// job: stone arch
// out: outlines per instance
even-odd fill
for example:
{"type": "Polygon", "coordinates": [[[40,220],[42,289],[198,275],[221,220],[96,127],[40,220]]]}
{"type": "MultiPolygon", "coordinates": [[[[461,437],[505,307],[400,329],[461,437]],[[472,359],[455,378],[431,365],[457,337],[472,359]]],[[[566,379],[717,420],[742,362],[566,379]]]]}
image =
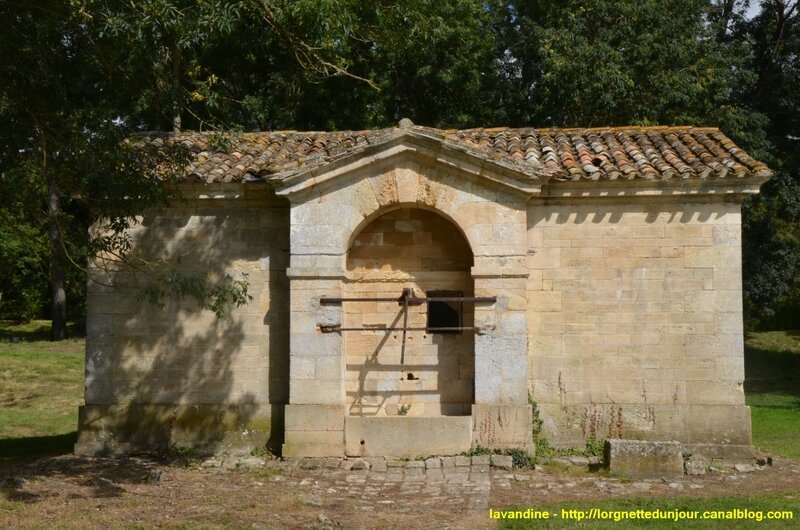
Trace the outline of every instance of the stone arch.
{"type": "Polygon", "coordinates": [[[393,211],[403,209],[416,209],[430,212],[435,214],[447,221],[456,229],[458,233],[464,240],[469,248],[470,253],[473,254],[473,244],[470,242],[469,237],[462,226],[451,214],[452,212],[447,212],[432,206],[415,202],[395,202],[390,204],[376,208],[376,209],[362,218],[358,223],[354,225],[347,241],[345,254],[352,249],[355,241],[365,228],[377,219],[393,211]]]}
{"type": "MultiPolygon", "coordinates": [[[[410,307],[408,313],[408,330],[404,340],[402,331],[391,329],[403,327],[404,307],[396,301],[351,303],[343,312],[343,328],[373,328],[369,330],[344,332],[343,337],[346,405],[350,416],[448,416],[469,415],[474,401],[474,338],[472,333],[430,330],[432,310],[444,311],[461,326],[473,326],[474,313],[472,304],[456,303],[449,305],[424,304],[410,307]]],[[[353,236],[345,261],[344,296],[355,298],[398,298],[406,287],[414,290],[417,296],[433,295],[472,296],[474,291],[471,270],[474,258],[468,242],[456,224],[433,209],[407,205],[385,209],[362,225],[353,236]]]]}

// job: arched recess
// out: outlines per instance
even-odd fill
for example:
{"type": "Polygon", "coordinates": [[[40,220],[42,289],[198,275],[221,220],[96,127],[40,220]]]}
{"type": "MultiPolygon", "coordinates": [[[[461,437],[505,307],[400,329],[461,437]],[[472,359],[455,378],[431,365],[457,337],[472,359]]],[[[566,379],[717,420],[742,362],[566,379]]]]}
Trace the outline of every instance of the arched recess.
{"type": "MultiPolygon", "coordinates": [[[[371,328],[367,330],[344,332],[345,386],[347,411],[352,416],[436,416],[469,415],[474,401],[474,337],[470,331],[436,331],[440,327],[472,327],[474,322],[473,304],[445,302],[409,306],[405,339],[401,330],[404,324],[404,306],[396,301],[383,302],[344,302],[343,328],[371,328]]],[[[352,239],[347,253],[344,296],[354,298],[399,298],[405,288],[413,289],[416,296],[473,296],[474,288],[470,271],[473,264],[473,253],[461,230],[453,222],[436,212],[415,207],[402,207],[385,211],[361,227],[352,239]]]]}

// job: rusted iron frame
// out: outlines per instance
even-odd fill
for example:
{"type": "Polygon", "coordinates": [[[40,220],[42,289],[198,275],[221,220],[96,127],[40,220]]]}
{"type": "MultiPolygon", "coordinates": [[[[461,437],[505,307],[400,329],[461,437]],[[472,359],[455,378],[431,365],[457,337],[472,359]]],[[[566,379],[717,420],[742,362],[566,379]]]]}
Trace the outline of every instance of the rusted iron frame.
{"type": "Polygon", "coordinates": [[[431,332],[454,331],[477,331],[482,328],[471,326],[447,327],[374,327],[341,327],[338,325],[320,325],[320,330],[325,333],[336,332],[361,331],[387,332],[398,331],[424,331],[431,332]]]}
{"type": "Polygon", "coordinates": [[[408,328],[408,306],[432,302],[454,302],[495,303],[497,297],[415,297],[413,288],[404,288],[400,297],[394,298],[387,297],[371,298],[355,297],[351,298],[345,297],[320,297],[320,304],[341,304],[345,302],[397,302],[403,306],[403,328],[374,328],[370,327],[350,328],[343,328],[339,325],[320,325],[320,331],[324,333],[348,331],[381,331],[385,332],[396,331],[402,331],[400,366],[404,364],[406,337],[408,331],[442,332],[447,331],[475,331],[480,328],[460,326],[456,327],[418,328],[408,328]]]}
{"type": "MultiPolygon", "coordinates": [[[[408,297],[408,305],[419,305],[430,302],[462,302],[485,303],[496,303],[496,297],[408,297]]],[[[340,304],[344,302],[397,302],[404,305],[404,296],[399,297],[361,298],[340,298],[330,297],[320,298],[320,303],[324,305],[340,304]]]]}

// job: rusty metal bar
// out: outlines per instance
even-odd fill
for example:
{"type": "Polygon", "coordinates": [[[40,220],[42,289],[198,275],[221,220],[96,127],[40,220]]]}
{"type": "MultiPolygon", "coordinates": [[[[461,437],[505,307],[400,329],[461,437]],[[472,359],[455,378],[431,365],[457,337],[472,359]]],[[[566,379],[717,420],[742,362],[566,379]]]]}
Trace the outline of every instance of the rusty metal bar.
{"type": "MultiPolygon", "coordinates": [[[[407,297],[409,305],[417,305],[430,302],[464,302],[487,303],[496,303],[496,297],[407,297]]],[[[324,297],[319,299],[321,304],[340,304],[344,302],[393,302],[404,303],[405,297],[402,296],[398,297],[360,298],[350,298],[324,297]]]]}
{"type": "Polygon", "coordinates": [[[430,332],[451,331],[477,331],[482,328],[469,326],[449,327],[395,327],[391,328],[385,327],[342,327],[338,325],[320,325],[320,331],[324,333],[336,332],[359,331],[389,332],[394,331],[426,331],[430,332]]]}
{"type": "Polygon", "coordinates": [[[403,294],[402,297],[404,305],[403,327],[403,331],[401,349],[401,354],[400,363],[401,367],[404,363],[404,359],[406,340],[406,335],[408,328],[408,318],[409,298],[413,297],[414,293],[413,289],[408,288],[403,290],[403,294]]]}

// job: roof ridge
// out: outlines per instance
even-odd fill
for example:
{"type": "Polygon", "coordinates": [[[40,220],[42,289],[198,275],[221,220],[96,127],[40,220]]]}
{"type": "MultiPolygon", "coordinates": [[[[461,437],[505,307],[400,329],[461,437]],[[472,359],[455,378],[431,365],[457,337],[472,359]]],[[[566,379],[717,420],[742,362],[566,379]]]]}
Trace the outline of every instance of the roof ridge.
{"type": "Polygon", "coordinates": [[[621,132],[634,130],[643,132],[652,131],[689,131],[689,130],[701,132],[721,132],[718,127],[708,126],[686,125],[651,125],[645,126],[627,125],[625,126],[572,127],[498,127],[476,128],[452,129],[445,129],[440,131],[452,134],[462,132],[466,133],[471,132],[486,132],[490,133],[512,131],[527,131],[531,133],[539,133],[560,132],[564,133],[587,132],[621,132]]]}
{"type": "Polygon", "coordinates": [[[355,131],[300,131],[290,130],[255,132],[233,131],[196,131],[139,133],[133,137],[135,142],[159,147],[178,143],[189,150],[191,160],[186,169],[185,178],[207,182],[241,180],[247,175],[261,177],[290,171],[300,174],[307,169],[355,155],[367,148],[378,148],[386,142],[402,141],[405,136],[429,139],[494,164],[507,165],[522,178],[552,178],[556,180],[591,180],[644,179],[653,180],[723,178],[755,176],[761,178],[772,174],[767,166],[751,157],[716,127],[688,125],[666,125],[566,128],[500,127],[461,129],[443,129],[414,125],[406,128],[396,127],[355,131]],[[224,141],[218,142],[215,136],[221,133],[224,141]]]}
{"type": "MultiPolygon", "coordinates": [[[[428,131],[446,135],[448,134],[476,132],[497,133],[512,131],[516,132],[523,131],[534,133],[540,133],[561,132],[565,133],[588,132],[621,132],[633,130],[638,131],[676,131],[721,132],[719,127],[691,125],[653,125],[641,126],[635,125],[613,126],[578,127],[539,127],[533,126],[513,127],[507,126],[460,128],[447,128],[441,129],[436,127],[417,125],[413,125],[412,130],[428,131]]],[[[288,129],[281,129],[265,131],[211,130],[184,130],[179,132],[151,130],[132,133],[131,137],[145,137],[149,136],[170,137],[183,137],[191,135],[197,135],[204,136],[218,134],[250,136],[273,135],[326,135],[343,133],[360,134],[366,134],[401,129],[395,126],[371,129],[306,130],[288,129]]]]}

